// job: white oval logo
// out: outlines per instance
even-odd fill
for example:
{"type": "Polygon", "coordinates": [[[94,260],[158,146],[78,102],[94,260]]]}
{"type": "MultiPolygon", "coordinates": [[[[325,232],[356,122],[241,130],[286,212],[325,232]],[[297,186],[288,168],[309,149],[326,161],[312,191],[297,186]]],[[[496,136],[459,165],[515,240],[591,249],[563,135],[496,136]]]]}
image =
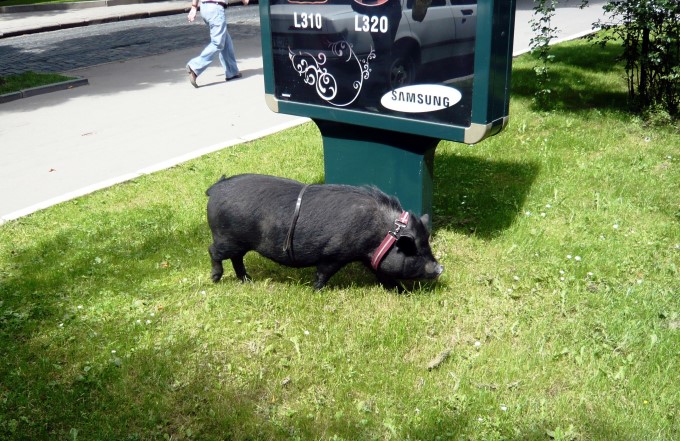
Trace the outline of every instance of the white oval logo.
{"type": "Polygon", "coordinates": [[[456,89],[451,87],[437,84],[425,84],[421,85],[412,85],[399,88],[390,91],[381,98],[381,104],[385,107],[391,110],[408,113],[420,113],[441,110],[452,106],[459,102],[462,98],[462,94],[456,89]]]}

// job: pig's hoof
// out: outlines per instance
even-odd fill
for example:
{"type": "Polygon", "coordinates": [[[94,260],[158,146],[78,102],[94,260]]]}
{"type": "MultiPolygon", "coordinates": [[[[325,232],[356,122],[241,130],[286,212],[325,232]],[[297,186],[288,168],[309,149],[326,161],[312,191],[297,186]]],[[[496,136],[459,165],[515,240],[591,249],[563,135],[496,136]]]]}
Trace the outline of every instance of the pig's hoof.
{"type": "Polygon", "coordinates": [[[217,283],[221,280],[222,276],[222,273],[215,273],[211,275],[211,280],[212,278],[213,283],[217,283]]]}

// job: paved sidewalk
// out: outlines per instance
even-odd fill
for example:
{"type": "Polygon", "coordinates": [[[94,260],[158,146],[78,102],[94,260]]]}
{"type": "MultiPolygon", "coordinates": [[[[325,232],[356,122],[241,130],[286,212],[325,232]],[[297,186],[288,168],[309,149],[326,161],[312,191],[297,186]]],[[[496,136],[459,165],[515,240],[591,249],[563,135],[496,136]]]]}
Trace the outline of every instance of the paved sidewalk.
{"type": "MultiPolygon", "coordinates": [[[[95,66],[65,73],[87,78],[90,85],[0,104],[0,223],[26,215],[41,209],[141,175],[163,169],[202,155],[302,123],[308,119],[271,112],[265,104],[259,27],[240,35],[232,35],[243,79],[226,83],[217,60],[199,79],[200,89],[189,86],[184,66],[189,59],[198,54],[202,46],[151,56],[95,66]]],[[[0,28],[5,32],[33,31],[39,27],[80,25],[171,10],[183,12],[188,2],[171,1],[165,2],[83,9],[24,15],[0,14],[0,28]]],[[[591,0],[591,6],[583,11],[577,8],[578,0],[571,0],[558,10],[555,19],[561,30],[557,38],[566,39],[589,32],[594,21],[601,16],[603,0],[591,0]]],[[[529,24],[533,13],[531,0],[518,0],[514,52],[520,53],[527,50],[531,36],[529,24]]]]}
{"type": "MultiPolygon", "coordinates": [[[[187,61],[200,53],[202,46],[119,62],[108,63],[64,73],[87,78],[89,85],[0,104],[0,223],[26,215],[41,209],[141,175],[163,169],[202,155],[300,124],[308,119],[273,112],[265,105],[259,24],[253,24],[240,35],[232,35],[243,79],[225,82],[222,68],[217,60],[197,79],[201,88],[195,89],[189,83],[185,68],[187,61]]],[[[207,27],[198,25],[197,29],[206,44],[208,40],[207,27]]],[[[119,6],[100,9],[118,10],[119,6]]],[[[178,19],[187,20],[182,14],[178,19]]]]}

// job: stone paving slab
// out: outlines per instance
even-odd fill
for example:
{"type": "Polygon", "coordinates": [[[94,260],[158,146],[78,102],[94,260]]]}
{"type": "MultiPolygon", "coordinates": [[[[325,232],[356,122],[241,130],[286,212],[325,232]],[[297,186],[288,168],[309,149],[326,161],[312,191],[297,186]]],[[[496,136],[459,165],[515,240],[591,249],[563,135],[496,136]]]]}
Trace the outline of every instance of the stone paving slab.
{"type": "MultiPolygon", "coordinates": [[[[192,23],[188,22],[184,13],[180,13],[141,22],[134,20],[68,29],[59,32],[58,36],[53,33],[48,33],[0,39],[0,75],[20,74],[27,71],[42,72],[63,72],[101,64],[160,54],[191,47],[204,46],[208,40],[208,30],[202,20],[197,20],[192,23]]],[[[244,8],[239,5],[229,17],[229,30],[234,41],[256,38],[260,35],[259,16],[252,12],[257,10],[248,5],[251,14],[239,13],[244,8]]]]}
{"type": "Polygon", "coordinates": [[[31,12],[54,11],[71,10],[92,8],[99,7],[107,7],[146,3],[150,3],[168,0],[91,0],[89,1],[79,1],[60,3],[44,3],[20,5],[0,6],[0,14],[9,13],[26,13],[31,12]]]}
{"type": "MultiPolygon", "coordinates": [[[[189,1],[172,0],[142,3],[126,4],[113,7],[103,7],[94,2],[92,7],[83,7],[59,10],[53,9],[38,11],[0,13],[0,39],[35,33],[110,22],[138,18],[143,18],[189,12],[189,1]]],[[[91,2],[78,2],[87,5],[91,2]]]]}

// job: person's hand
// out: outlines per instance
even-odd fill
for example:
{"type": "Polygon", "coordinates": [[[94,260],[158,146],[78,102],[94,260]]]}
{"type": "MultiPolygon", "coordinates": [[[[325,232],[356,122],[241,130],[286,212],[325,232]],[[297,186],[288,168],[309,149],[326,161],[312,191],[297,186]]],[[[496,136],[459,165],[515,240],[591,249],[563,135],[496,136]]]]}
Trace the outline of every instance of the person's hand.
{"type": "Polygon", "coordinates": [[[189,22],[193,22],[195,20],[197,13],[197,8],[193,6],[192,6],[188,15],[188,17],[187,17],[189,22]]]}
{"type": "Polygon", "coordinates": [[[244,6],[249,4],[249,0],[242,0],[242,3],[244,6]]]}

